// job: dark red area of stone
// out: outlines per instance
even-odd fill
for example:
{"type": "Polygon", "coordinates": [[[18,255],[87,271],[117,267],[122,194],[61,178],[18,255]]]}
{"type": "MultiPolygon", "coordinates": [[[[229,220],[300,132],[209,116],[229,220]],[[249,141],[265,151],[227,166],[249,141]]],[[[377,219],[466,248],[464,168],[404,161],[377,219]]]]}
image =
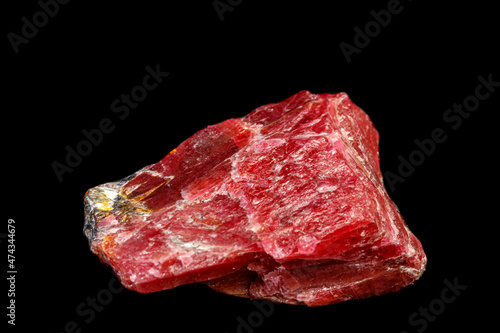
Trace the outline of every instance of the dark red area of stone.
{"type": "Polygon", "coordinates": [[[112,267],[124,286],[142,293],[154,292],[189,283],[203,282],[218,291],[238,296],[265,299],[292,304],[323,305],[397,291],[417,280],[425,268],[426,258],[420,243],[409,230],[395,205],[385,191],[379,166],[378,134],[368,116],[348,99],[345,93],[316,95],[303,91],[279,103],[262,106],[243,118],[228,120],[201,130],[185,141],[161,160],[120,181],[101,185],[89,190],[85,197],[86,222],[84,230],[90,242],[91,250],[112,267]]]}

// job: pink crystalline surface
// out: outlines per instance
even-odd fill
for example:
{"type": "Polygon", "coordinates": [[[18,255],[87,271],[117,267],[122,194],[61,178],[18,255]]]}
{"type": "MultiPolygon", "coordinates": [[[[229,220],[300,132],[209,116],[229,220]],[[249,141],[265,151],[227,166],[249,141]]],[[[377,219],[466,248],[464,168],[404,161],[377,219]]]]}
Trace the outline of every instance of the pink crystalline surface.
{"type": "Polygon", "coordinates": [[[111,266],[126,287],[144,293],[162,290],[193,282],[204,282],[215,290],[239,296],[272,300],[291,304],[324,305],[355,298],[364,298],[399,290],[417,280],[425,268],[426,258],[420,243],[406,226],[395,205],[385,191],[379,166],[377,131],[366,114],[350,101],[345,93],[316,95],[303,91],[279,103],[262,106],[243,118],[228,120],[201,130],[188,139],[157,163],[146,167],[123,180],[98,186],[89,190],[85,197],[86,222],[85,229],[92,251],[111,266]]]}

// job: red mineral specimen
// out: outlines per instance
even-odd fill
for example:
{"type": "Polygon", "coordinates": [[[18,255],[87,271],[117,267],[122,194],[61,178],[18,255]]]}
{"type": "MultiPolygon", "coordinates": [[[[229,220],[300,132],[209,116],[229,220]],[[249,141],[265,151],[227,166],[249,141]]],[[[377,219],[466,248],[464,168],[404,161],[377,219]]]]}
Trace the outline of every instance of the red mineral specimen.
{"type": "Polygon", "coordinates": [[[379,166],[378,134],[368,116],[350,100],[345,93],[316,95],[303,91],[279,103],[262,106],[241,119],[231,119],[201,130],[181,144],[158,163],[148,166],[122,180],[101,185],[89,190],[85,197],[86,220],[84,230],[93,252],[112,267],[124,286],[142,293],[153,292],[201,281],[217,291],[239,296],[312,306],[326,305],[350,299],[370,297],[396,291],[414,282],[424,271],[426,258],[420,243],[405,224],[397,208],[385,191],[379,166]]]}

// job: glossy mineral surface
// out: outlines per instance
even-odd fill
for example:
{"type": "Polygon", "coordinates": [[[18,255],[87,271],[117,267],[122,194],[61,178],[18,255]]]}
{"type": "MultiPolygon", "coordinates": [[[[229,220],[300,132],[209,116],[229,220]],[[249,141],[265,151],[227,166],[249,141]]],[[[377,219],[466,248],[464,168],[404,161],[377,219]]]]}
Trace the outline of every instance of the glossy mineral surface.
{"type": "Polygon", "coordinates": [[[366,114],[349,100],[345,93],[316,95],[303,91],[279,103],[262,106],[243,118],[228,120],[201,130],[188,139],[157,163],[146,167],[121,181],[104,184],[90,189],[85,196],[85,233],[89,240],[91,250],[112,267],[124,286],[142,293],[154,292],[189,283],[202,282],[218,291],[238,296],[264,299],[291,304],[324,305],[351,299],[369,297],[399,290],[417,280],[425,268],[426,258],[420,243],[410,231],[383,187],[378,154],[378,133],[366,114]]]}

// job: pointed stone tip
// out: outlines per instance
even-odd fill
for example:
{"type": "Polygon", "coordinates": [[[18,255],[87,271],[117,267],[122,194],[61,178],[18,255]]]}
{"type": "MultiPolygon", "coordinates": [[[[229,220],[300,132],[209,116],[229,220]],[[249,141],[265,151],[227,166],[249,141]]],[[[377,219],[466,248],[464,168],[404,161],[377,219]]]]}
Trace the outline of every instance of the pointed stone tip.
{"type": "Polygon", "coordinates": [[[85,214],[84,233],[90,243],[94,240],[98,222],[108,215],[113,209],[115,205],[114,202],[116,198],[119,194],[119,190],[115,188],[103,186],[100,186],[89,189],[84,196],[84,210],[85,214]]]}
{"type": "Polygon", "coordinates": [[[121,222],[125,222],[129,220],[132,215],[150,215],[151,211],[140,200],[130,199],[122,192],[123,185],[127,183],[130,178],[130,176],[120,181],[107,183],[90,189],[84,194],[84,205],[85,219],[83,231],[88,240],[90,245],[96,238],[98,230],[98,223],[112,213],[121,222]]]}

